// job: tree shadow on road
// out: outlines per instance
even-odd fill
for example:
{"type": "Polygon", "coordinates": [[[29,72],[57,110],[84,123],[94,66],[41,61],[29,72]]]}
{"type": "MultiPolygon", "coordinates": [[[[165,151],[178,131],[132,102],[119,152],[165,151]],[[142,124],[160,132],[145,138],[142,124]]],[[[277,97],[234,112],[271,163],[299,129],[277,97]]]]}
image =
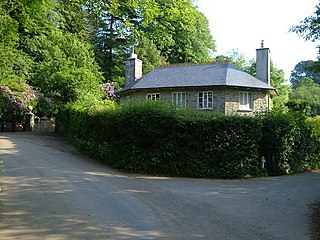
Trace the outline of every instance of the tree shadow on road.
{"type": "Polygon", "coordinates": [[[310,218],[311,223],[310,225],[311,239],[314,240],[319,240],[320,238],[320,201],[317,202],[310,205],[312,211],[311,220],[310,218]]]}

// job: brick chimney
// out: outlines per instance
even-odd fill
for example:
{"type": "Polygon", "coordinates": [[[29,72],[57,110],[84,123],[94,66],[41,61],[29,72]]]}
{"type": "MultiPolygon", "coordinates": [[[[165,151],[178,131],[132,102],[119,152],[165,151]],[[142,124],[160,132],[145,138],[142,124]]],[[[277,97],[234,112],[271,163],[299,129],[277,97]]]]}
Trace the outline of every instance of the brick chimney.
{"type": "Polygon", "coordinates": [[[261,48],[257,49],[256,50],[256,77],[269,85],[271,85],[270,80],[270,58],[269,54],[270,52],[269,48],[265,48],[264,45],[264,40],[262,40],[261,43],[261,48]]]}
{"type": "Polygon", "coordinates": [[[126,60],[126,64],[125,81],[125,86],[127,86],[132,83],[138,79],[142,77],[142,60],[141,60],[137,58],[137,54],[134,53],[134,50],[133,50],[130,57],[126,60]]]}

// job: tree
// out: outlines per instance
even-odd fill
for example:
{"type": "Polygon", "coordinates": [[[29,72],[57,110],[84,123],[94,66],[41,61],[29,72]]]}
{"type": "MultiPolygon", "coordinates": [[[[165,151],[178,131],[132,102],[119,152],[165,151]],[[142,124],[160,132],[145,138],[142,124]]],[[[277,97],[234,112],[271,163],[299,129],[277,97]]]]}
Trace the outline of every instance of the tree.
{"type": "MultiPolygon", "coordinates": [[[[318,101],[319,91],[318,93],[319,88],[317,83],[320,83],[319,79],[320,75],[320,59],[318,56],[318,61],[315,62],[311,61],[304,61],[297,64],[291,76],[291,81],[296,89],[289,98],[298,99],[302,99],[307,101],[310,103],[313,114],[319,114],[319,108],[318,101]]],[[[314,42],[318,41],[320,37],[320,30],[319,26],[320,22],[320,2],[315,6],[315,10],[313,15],[307,17],[297,25],[290,28],[290,31],[297,33],[301,37],[302,37],[306,40],[314,42]]],[[[320,54],[320,47],[318,44],[318,49],[320,54]]]]}
{"type": "Polygon", "coordinates": [[[102,78],[95,60],[91,46],[82,39],[79,34],[69,32],[63,29],[61,23],[61,19],[56,9],[58,3],[56,1],[44,0],[26,1],[28,0],[1,0],[0,5],[1,20],[0,27],[0,69],[0,84],[4,90],[2,96],[2,103],[6,99],[19,99],[24,99],[24,92],[29,88],[28,84],[32,85],[40,95],[42,99],[49,99],[53,100],[56,106],[60,106],[70,101],[74,101],[83,95],[94,92],[97,93],[102,78]],[[22,88],[16,87],[20,85],[27,87],[22,88]]]}
{"type": "MultiPolygon", "coordinates": [[[[28,56],[24,51],[20,49],[22,35],[26,30],[29,25],[31,25],[32,21],[28,14],[31,10],[31,6],[27,5],[23,6],[21,2],[17,1],[2,1],[0,4],[0,84],[5,85],[3,84],[10,85],[11,80],[14,82],[18,80],[23,81],[30,78],[30,69],[33,63],[33,59],[28,56]]],[[[35,6],[33,6],[34,10],[38,9],[38,5],[35,4],[35,6]]]]}
{"type": "Polygon", "coordinates": [[[87,93],[97,93],[100,87],[100,83],[102,82],[102,76],[95,61],[93,52],[89,44],[78,39],[75,35],[55,29],[57,30],[50,31],[28,40],[26,48],[31,49],[32,47],[33,54],[36,59],[41,59],[41,61],[37,61],[33,68],[33,76],[30,83],[48,97],[50,97],[55,103],[59,105],[76,100],[87,93]]]}
{"type": "Polygon", "coordinates": [[[159,0],[157,3],[158,14],[153,21],[148,24],[142,23],[137,30],[144,32],[148,38],[153,41],[157,48],[161,51],[161,55],[165,57],[171,64],[177,63],[194,62],[203,62],[212,61],[211,53],[215,51],[215,44],[210,33],[208,21],[205,16],[194,7],[191,0],[159,0]]]}
{"type": "Polygon", "coordinates": [[[98,89],[104,77],[107,82],[116,82],[121,85],[124,79],[125,60],[129,55],[134,46],[145,64],[145,72],[150,71],[153,67],[165,63],[202,62],[211,60],[211,52],[215,50],[215,44],[210,34],[207,20],[203,14],[198,11],[191,0],[111,0],[107,1],[93,0],[1,0],[0,8],[0,84],[10,87],[18,82],[29,84],[41,95],[41,99],[52,99],[58,107],[71,101],[75,101],[86,93],[99,96],[98,89]]]}
{"type": "MultiPolygon", "coordinates": [[[[138,49],[148,41],[151,43],[149,50],[152,48],[160,53],[160,57],[170,63],[199,62],[212,61],[211,52],[215,50],[215,45],[210,34],[207,20],[204,15],[197,10],[193,5],[192,0],[126,0],[122,1],[114,0],[107,1],[87,0],[83,8],[87,10],[91,31],[91,40],[95,47],[96,58],[103,72],[105,78],[109,81],[123,81],[125,69],[124,64],[126,58],[128,57],[134,46],[138,49]]],[[[146,53],[143,57],[144,63],[150,63],[155,61],[154,56],[146,53]]]]}
{"type": "Polygon", "coordinates": [[[315,82],[319,84],[320,84],[320,72],[317,72],[315,68],[313,67],[317,64],[315,63],[317,62],[310,60],[306,61],[302,61],[297,64],[292,72],[291,71],[290,81],[294,89],[296,88],[300,80],[305,78],[309,78],[313,80],[315,82]]]}
{"type": "Polygon", "coordinates": [[[107,81],[112,81],[120,75],[123,75],[123,71],[118,72],[117,66],[124,63],[125,55],[124,51],[130,36],[132,35],[128,25],[127,27],[127,16],[125,16],[125,12],[130,12],[129,9],[130,6],[126,5],[126,1],[101,1],[91,0],[85,5],[88,9],[91,32],[91,41],[95,47],[96,58],[103,71],[103,75],[107,81]]]}
{"type": "Polygon", "coordinates": [[[279,95],[272,98],[273,108],[277,110],[282,111],[286,108],[285,106],[289,99],[289,95],[292,89],[285,78],[284,72],[282,69],[278,69],[273,63],[271,60],[270,69],[271,74],[270,76],[271,84],[277,91],[279,95]]]}
{"type": "Polygon", "coordinates": [[[296,87],[290,94],[290,100],[296,100],[303,101],[308,102],[311,108],[311,114],[314,115],[319,115],[320,113],[320,85],[316,83],[310,78],[301,78],[296,87]]]}
{"type": "Polygon", "coordinates": [[[299,25],[294,26],[290,28],[290,31],[293,32],[297,33],[300,37],[302,37],[306,40],[308,40],[314,42],[320,39],[320,30],[319,26],[320,22],[320,3],[318,3],[315,7],[314,15],[306,17],[303,21],[301,21],[299,25]]]}
{"type": "Polygon", "coordinates": [[[158,50],[153,42],[145,37],[142,36],[140,39],[135,51],[139,57],[143,62],[143,74],[145,74],[149,72],[154,68],[158,66],[165,65],[166,65],[166,59],[162,56],[161,55],[160,51],[158,50]]]}
{"type": "Polygon", "coordinates": [[[85,5],[85,0],[56,0],[56,4],[54,10],[57,14],[56,20],[58,24],[59,29],[63,30],[63,32],[68,32],[77,35],[81,38],[85,40],[90,41],[90,23],[88,17],[89,16],[88,9],[85,5]]]}
{"type": "Polygon", "coordinates": [[[248,68],[248,64],[243,53],[239,52],[239,49],[232,49],[224,55],[219,55],[214,58],[214,61],[217,62],[226,62],[231,63],[236,66],[240,69],[244,71],[248,68]]]}

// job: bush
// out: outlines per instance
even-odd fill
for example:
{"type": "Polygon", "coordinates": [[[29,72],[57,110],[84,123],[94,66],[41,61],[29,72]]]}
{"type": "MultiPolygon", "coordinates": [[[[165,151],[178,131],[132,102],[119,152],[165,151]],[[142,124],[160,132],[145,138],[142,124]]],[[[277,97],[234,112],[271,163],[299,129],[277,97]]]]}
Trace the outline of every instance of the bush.
{"type": "Polygon", "coordinates": [[[195,177],[240,178],[247,176],[262,176],[267,171],[269,175],[275,175],[299,172],[310,168],[319,167],[319,153],[320,129],[319,120],[310,119],[306,120],[299,115],[274,113],[261,117],[224,116],[186,110],[177,110],[167,104],[156,101],[147,101],[145,102],[133,102],[127,105],[118,106],[95,103],[80,103],[70,105],[62,111],[62,118],[64,119],[65,133],[81,150],[117,169],[131,172],[173,176],[195,177]],[[262,168],[261,156],[266,158],[266,169],[262,168]]]}
{"type": "Polygon", "coordinates": [[[306,160],[305,158],[306,168],[309,169],[316,169],[320,168],[320,116],[318,116],[311,118],[307,118],[305,122],[306,123],[306,127],[308,132],[304,136],[306,140],[306,147],[307,145],[306,151],[308,154],[306,160]]]}
{"type": "Polygon", "coordinates": [[[28,85],[23,81],[19,81],[15,82],[13,81],[10,86],[10,87],[6,85],[0,84],[0,122],[5,122],[9,123],[19,122],[21,123],[23,119],[24,113],[28,105],[34,106],[36,105],[37,97],[36,92],[28,85]]]}
{"type": "Polygon", "coordinates": [[[313,119],[306,120],[305,117],[298,112],[291,112],[283,114],[275,113],[270,113],[263,118],[262,139],[260,146],[260,154],[265,157],[267,170],[269,175],[279,175],[289,173],[296,173],[304,171],[308,169],[315,168],[319,163],[319,140],[320,132],[317,132],[316,128],[319,124],[319,121],[316,125],[313,119]]]}

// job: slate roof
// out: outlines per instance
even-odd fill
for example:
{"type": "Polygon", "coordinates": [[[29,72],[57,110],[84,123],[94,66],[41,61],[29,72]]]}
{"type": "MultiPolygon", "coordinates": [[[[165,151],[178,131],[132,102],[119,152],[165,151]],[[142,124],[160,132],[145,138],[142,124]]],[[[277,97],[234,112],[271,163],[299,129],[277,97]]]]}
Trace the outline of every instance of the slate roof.
{"type": "Polygon", "coordinates": [[[203,64],[183,65],[174,65],[156,68],[138,80],[122,89],[119,93],[131,90],[150,89],[168,88],[187,87],[223,86],[242,87],[251,88],[255,88],[275,91],[275,89],[259,79],[243,71],[231,64],[227,63],[207,63],[203,64]]]}

